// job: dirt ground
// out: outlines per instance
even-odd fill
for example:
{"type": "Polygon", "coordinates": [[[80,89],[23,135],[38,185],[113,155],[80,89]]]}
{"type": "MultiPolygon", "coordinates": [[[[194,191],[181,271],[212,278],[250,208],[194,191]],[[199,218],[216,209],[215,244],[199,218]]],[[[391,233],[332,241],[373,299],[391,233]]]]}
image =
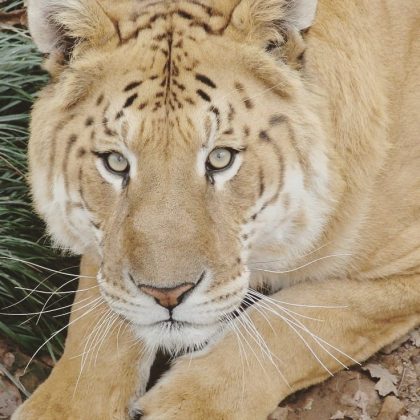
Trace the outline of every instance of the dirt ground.
{"type": "MultiPolygon", "coordinates": [[[[378,353],[361,366],[340,372],[324,383],[300,392],[290,397],[270,416],[270,420],[320,420],[337,419],[368,420],[372,419],[387,420],[420,420],[420,327],[397,342],[378,353]]],[[[15,346],[6,340],[0,338],[0,419],[9,419],[12,413],[22,402],[50,373],[52,362],[47,359],[36,359],[24,374],[24,368],[30,358],[20,352],[15,346]]]]}

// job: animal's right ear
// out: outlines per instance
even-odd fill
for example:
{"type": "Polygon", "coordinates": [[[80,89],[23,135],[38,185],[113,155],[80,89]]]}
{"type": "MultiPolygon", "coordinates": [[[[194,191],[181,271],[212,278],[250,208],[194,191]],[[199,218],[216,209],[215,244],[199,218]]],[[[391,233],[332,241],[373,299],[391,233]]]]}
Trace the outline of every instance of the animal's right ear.
{"type": "Polygon", "coordinates": [[[315,18],[318,0],[239,0],[231,13],[231,27],[235,28],[248,42],[263,42],[281,40],[284,33],[290,30],[299,32],[309,28],[312,24],[315,18]]]}
{"type": "Polygon", "coordinates": [[[59,53],[66,57],[70,57],[76,47],[93,47],[102,45],[118,35],[112,21],[96,0],[28,0],[28,6],[27,6],[29,29],[35,43],[41,52],[50,54],[53,53],[59,53]]]}

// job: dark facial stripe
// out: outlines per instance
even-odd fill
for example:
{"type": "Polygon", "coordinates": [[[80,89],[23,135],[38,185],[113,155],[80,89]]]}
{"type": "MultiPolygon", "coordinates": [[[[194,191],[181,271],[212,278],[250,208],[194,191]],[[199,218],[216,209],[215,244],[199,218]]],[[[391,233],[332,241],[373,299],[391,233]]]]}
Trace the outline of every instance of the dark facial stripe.
{"type": "Polygon", "coordinates": [[[271,139],[268,134],[267,131],[263,130],[262,129],[259,133],[259,138],[264,141],[271,142],[271,139]]]}
{"type": "Polygon", "coordinates": [[[235,109],[231,103],[229,103],[229,107],[228,120],[230,122],[232,122],[234,118],[236,113],[235,109]]]}
{"type": "Polygon", "coordinates": [[[132,94],[134,95],[129,96],[126,100],[126,101],[123,106],[123,108],[126,108],[131,106],[136,99],[137,99],[138,95],[137,93],[132,94]]]}
{"type": "Polygon", "coordinates": [[[85,126],[90,126],[92,125],[94,121],[93,117],[88,117],[85,122],[85,126]]]}
{"type": "Polygon", "coordinates": [[[142,83],[142,81],[135,81],[130,83],[124,88],[124,92],[127,92],[141,85],[142,83]]]}
{"type": "Polygon", "coordinates": [[[100,95],[99,95],[98,99],[97,97],[96,104],[97,106],[101,105],[102,101],[103,103],[104,95],[102,94],[100,95]]]}
{"type": "Polygon", "coordinates": [[[193,20],[195,18],[192,15],[184,10],[179,10],[175,13],[179,16],[185,19],[189,20],[193,20]]]}
{"type": "Polygon", "coordinates": [[[104,116],[103,120],[102,121],[103,126],[104,130],[104,133],[108,136],[116,136],[117,134],[117,132],[116,131],[111,129],[108,124],[109,122],[108,118],[104,116]]]}
{"type": "Polygon", "coordinates": [[[270,117],[269,122],[270,126],[276,126],[281,124],[287,122],[287,117],[283,115],[279,114],[275,114],[270,117]]]}
{"type": "Polygon", "coordinates": [[[196,81],[197,80],[208,86],[212,88],[216,88],[216,86],[214,82],[206,76],[201,74],[199,74],[197,73],[195,77],[196,77],[196,81]]]}
{"type": "Polygon", "coordinates": [[[82,183],[83,179],[83,170],[82,166],[79,167],[78,180],[79,186],[78,190],[79,192],[80,198],[84,206],[89,212],[92,212],[92,210],[90,206],[88,204],[86,200],[82,183]]]}
{"type": "MultiPolygon", "coordinates": [[[[278,160],[280,172],[280,176],[278,181],[278,185],[276,191],[273,196],[266,201],[262,206],[261,209],[251,216],[251,220],[255,220],[261,212],[265,210],[269,206],[277,201],[282,190],[284,185],[284,173],[285,171],[283,155],[279,145],[272,141],[269,137],[266,132],[262,131],[262,133],[266,133],[267,137],[263,136],[265,140],[268,139],[267,142],[273,146],[276,156],[278,160]]],[[[260,193],[261,191],[261,184],[260,186],[260,193]]]]}
{"type": "MultiPolygon", "coordinates": [[[[120,40],[119,44],[122,45],[134,39],[138,38],[141,32],[152,29],[155,22],[161,19],[165,20],[174,16],[187,20],[189,23],[188,27],[197,27],[201,28],[207,33],[215,35],[222,35],[228,26],[231,20],[231,16],[227,16],[223,21],[222,25],[218,27],[213,26],[210,18],[215,17],[223,17],[224,14],[213,8],[196,0],[188,0],[188,4],[190,7],[194,5],[202,9],[199,11],[195,10],[193,14],[190,10],[185,10],[177,8],[174,10],[168,10],[168,6],[163,6],[165,7],[164,11],[149,10],[141,13],[137,13],[132,16],[130,20],[135,24],[140,18],[144,17],[138,27],[124,38],[122,38],[119,32],[120,40]],[[201,12],[205,12],[207,16],[202,16],[201,12]]],[[[154,6],[162,5],[161,1],[153,1],[144,5],[145,8],[154,8],[154,6]]],[[[118,28],[119,23],[114,21],[114,25],[118,28]]],[[[187,38],[194,40],[192,36],[188,35],[187,38]]]]}
{"type": "Polygon", "coordinates": [[[264,193],[265,189],[264,180],[264,175],[262,167],[260,165],[259,170],[259,197],[261,198],[264,193]]]}
{"type": "Polygon", "coordinates": [[[210,96],[207,93],[200,89],[199,88],[196,92],[201,98],[208,102],[212,101],[211,100],[210,96]]]}
{"type": "Polygon", "coordinates": [[[77,141],[77,136],[73,133],[69,138],[66,146],[63,160],[62,171],[64,179],[65,189],[67,193],[69,184],[68,178],[69,177],[68,170],[68,165],[69,161],[71,158],[71,152],[77,141]]]}
{"type": "Polygon", "coordinates": [[[207,13],[209,17],[216,16],[223,16],[223,14],[217,10],[196,0],[189,0],[189,3],[193,4],[200,7],[207,13]]]}
{"type": "Polygon", "coordinates": [[[82,147],[80,147],[77,152],[77,157],[79,158],[83,157],[86,153],[86,150],[82,147]]]}
{"type": "MultiPolygon", "coordinates": [[[[59,122],[55,128],[52,133],[51,143],[49,151],[49,161],[48,176],[47,181],[49,185],[52,185],[55,166],[56,161],[57,143],[58,137],[60,133],[66,126],[69,123],[74,119],[74,114],[70,114],[65,120],[59,122]]],[[[52,199],[52,188],[48,189],[49,198],[52,199]]]]}
{"type": "Polygon", "coordinates": [[[283,154],[281,150],[279,145],[274,142],[270,142],[275,150],[276,156],[277,157],[280,169],[280,175],[276,192],[271,199],[270,199],[264,204],[264,208],[276,202],[283,188],[284,184],[284,177],[285,167],[284,163],[283,154]]]}
{"type": "Polygon", "coordinates": [[[218,108],[214,106],[211,106],[209,110],[214,114],[216,118],[217,128],[218,130],[220,127],[220,123],[221,125],[220,118],[220,112],[218,108]]]}
{"type": "Polygon", "coordinates": [[[286,120],[291,143],[292,146],[297,156],[301,169],[303,173],[304,181],[304,185],[307,189],[309,185],[309,174],[312,168],[307,156],[303,154],[297,142],[295,134],[292,126],[289,120],[286,120]]]}
{"type": "Polygon", "coordinates": [[[254,105],[250,98],[246,97],[248,98],[244,98],[243,101],[245,105],[246,108],[249,109],[253,109],[254,107],[254,105]]]}

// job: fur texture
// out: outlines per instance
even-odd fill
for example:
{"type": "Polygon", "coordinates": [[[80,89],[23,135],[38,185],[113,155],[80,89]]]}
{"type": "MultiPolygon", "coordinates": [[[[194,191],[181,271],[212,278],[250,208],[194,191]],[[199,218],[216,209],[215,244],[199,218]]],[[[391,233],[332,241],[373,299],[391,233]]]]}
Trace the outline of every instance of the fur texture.
{"type": "Polygon", "coordinates": [[[320,381],[344,366],[364,359],[420,322],[420,194],[418,126],[420,45],[418,1],[407,0],[402,8],[397,1],[319,1],[315,24],[303,35],[314,15],[314,1],[256,0],[228,1],[45,1],[43,13],[32,13],[31,30],[41,47],[51,53],[48,64],[54,79],[42,92],[33,112],[29,158],[34,201],[58,245],[89,257],[98,268],[98,288],[92,290],[92,299],[106,302],[144,347],[143,357],[133,354],[125,342],[123,357],[116,358],[114,336],[98,358],[100,375],[112,364],[109,376],[122,390],[117,400],[108,397],[115,391],[95,370],[84,375],[74,399],[68,397],[78,372],[69,356],[87,328],[80,324],[100,310],[93,306],[82,321],[71,326],[66,352],[53,374],[13,419],[38,419],[47,395],[51,402],[44,418],[124,418],[131,408],[143,410],[146,419],[257,419],[266,417],[281,399],[294,391],[320,381]],[[136,390],[143,391],[147,375],[117,374],[131,366],[148,366],[157,346],[173,352],[205,349],[177,360],[168,374],[150,391],[133,404],[136,390]],[[164,289],[194,283],[192,291],[170,312],[141,290],[146,286],[164,289]],[[210,172],[207,159],[212,150],[223,147],[234,151],[231,165],[223,171],[210,172]],[[110,152],[119,152],[127,161],[130,169],[123,175],[111,172],[105,161],[110,152]],[[58,38],[39,39],[38,22],[48,22],[50,30],[58,38]],[[231,317],[243,302],[255,304],[235,320],[231,317]],[[94,392],[98,404],[92,405],[86,391],[99,382],[94,392]],[[268,290],[270,298],[257,294],[257,288],[268,290]]]}

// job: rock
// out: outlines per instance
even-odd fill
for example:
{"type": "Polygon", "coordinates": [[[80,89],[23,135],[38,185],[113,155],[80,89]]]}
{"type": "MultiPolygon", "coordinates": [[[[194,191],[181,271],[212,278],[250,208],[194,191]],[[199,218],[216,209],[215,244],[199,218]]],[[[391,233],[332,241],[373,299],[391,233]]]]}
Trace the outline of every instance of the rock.
{"type": "Polygon", "coordinates": [[[22,402],[21,396],[19,390],[5,378],[1,378],[0,381],[0,416],[5,416],[2,418],[7,418],[12,415],[12,414],[22,402]]]}
{"type": "Polygon", "coordinates": [[[2,361],[6,369],[11,369],[15,361],[15,357],[13,353],[12,352],[8,352],[4,354],[2,358],[2,361]]]}

